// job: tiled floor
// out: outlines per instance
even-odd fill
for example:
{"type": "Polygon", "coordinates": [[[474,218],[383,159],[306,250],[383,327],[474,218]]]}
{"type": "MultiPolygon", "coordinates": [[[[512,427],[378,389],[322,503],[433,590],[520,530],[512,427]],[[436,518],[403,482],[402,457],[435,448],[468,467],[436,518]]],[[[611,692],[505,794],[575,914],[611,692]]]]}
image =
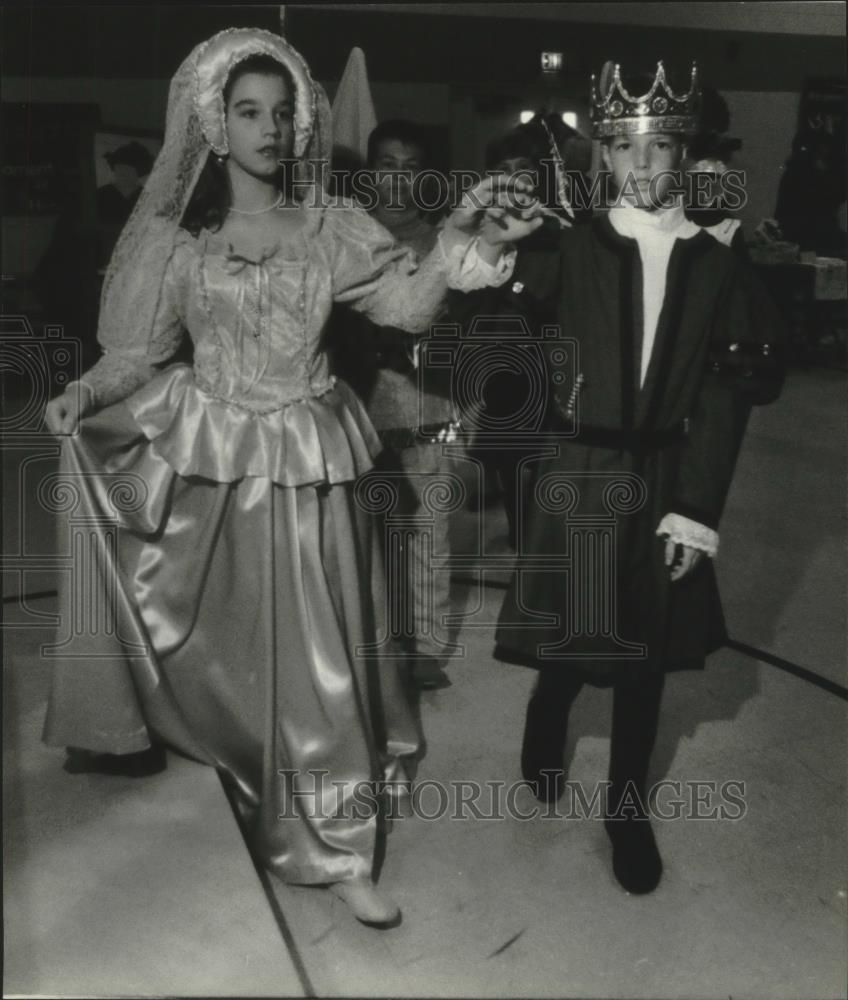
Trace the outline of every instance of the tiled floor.
{"type": "Polygon", "coordinates": [[[75,996],[156,995],[300,995],[300,983],[215,771],[171,754],[166,772],[145,779],[67,774],[61,769],[64,753],[39,743],[49,668],[39,656],[39,644],[53,637],[44,631],[15,632],[6,662],[4,694],[5,946],[5,995],[75,996]]]}
{"type": "MultiPolygon", "coordinates": [[[[271,884],[280,912],[266,898],[214,773],[172,755],[167,772],[143,781],[64,774],[60,755],[38,743],[47,672],[38,650],[50,631],[8,629],[5,685],[6,953],[5,993],[383,996],[810,998],[846,996],[846,702],[817,686],[729,649],[716,654],[705,673],[673,676],[667,685],[663,720],[653,771],[655,779],[744,782],[745,813],[738,821],[670,821],[656,825],[667,871],[658,892],[644,899],[625,895],[611,877],[609,847],[598,821],[571,819],[404,818],[390,832],[380,882],[404,907],[403,926],[383,933],[365,929],[328,892],[271,884]]],[[[719,566],[729,626],[733,637],[845,684],[845,376],[831,371],[794,372],[781,403],[754,414],[724,521],[719,566]]],[[[491,661],[491,631],[464,629],[465,657],[451,668],[452,688],[423,696],[421,714],[429,749],[417,777],[443,781],[516,782],[523,709],[533,679],[527,671],[491,661]]],[[[574,707],[567,754],[571,777],[590,785],[606,776],[610,694],[588,688],[574,707]]],[[[494,620],[502,591],[485,588],[485,615],[494,620]]],[[[457,611],[475,599],[474,588],[459,583],[454,596],[457,611]]]]}

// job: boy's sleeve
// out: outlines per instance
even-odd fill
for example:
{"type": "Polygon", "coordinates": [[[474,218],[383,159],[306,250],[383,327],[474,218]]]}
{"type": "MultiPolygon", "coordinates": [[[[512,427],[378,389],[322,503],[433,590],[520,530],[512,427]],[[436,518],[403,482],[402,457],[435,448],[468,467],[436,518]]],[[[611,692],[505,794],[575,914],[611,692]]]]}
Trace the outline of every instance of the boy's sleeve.
{"type": "Polygon", "coordinates": [[[675,494],[669,513],[680,515],[715,531],[721,517],[752,405],[772,402],[779,395],[783,379],[783,336],[778,315],[752,270],[738,262],[731,270],[714,318],[706,371],[688,421],[688,432],[680,463],[675,494]]]}

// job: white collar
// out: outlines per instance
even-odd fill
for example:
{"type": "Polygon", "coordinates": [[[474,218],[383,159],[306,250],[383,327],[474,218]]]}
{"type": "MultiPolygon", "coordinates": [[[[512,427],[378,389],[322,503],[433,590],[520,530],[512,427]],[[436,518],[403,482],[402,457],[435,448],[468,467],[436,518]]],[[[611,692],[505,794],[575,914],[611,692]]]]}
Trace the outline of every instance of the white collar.
{"type": "Polygon", "coordinates": [[[652,235],[660,236],[664,234],[672,238],[689,239],[700,233],[700,227],[686,219],[682,205],[678,202],[667,208],[660,208],[653,212],[638,208],[631,204],[625,203],[610,209],[609,214],[610,222],[620,235],[638,239],[650,239],[652,235]]]}

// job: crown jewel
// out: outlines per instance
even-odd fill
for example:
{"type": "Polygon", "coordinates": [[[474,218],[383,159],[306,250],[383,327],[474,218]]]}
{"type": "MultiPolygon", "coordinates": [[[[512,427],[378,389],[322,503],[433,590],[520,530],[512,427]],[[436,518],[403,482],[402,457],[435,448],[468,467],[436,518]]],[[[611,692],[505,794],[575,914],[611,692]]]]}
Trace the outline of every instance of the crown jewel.
{"type": "Polygon", "coordinates": [[[700,100],[696,63],[692,65],[690,89],[686,94],[675,94],[667,83],[663,62],[659,61],[652,87],[642,96],[632,96],[622,85],[620,67],[616,63],[608,92],[599,97],[593,73],[591,93],[591,114],[593,138],[599,139],[626,134],[642,134],[650,132],[691,133],[697,131],[700,100]]]}

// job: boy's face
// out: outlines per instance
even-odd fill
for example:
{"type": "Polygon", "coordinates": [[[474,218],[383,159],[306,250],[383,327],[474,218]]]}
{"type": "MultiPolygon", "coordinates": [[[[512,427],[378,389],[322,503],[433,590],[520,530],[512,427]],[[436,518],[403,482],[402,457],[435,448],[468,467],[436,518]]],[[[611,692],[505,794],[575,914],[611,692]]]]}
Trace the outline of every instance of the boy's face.
{"type": "Polygon", "coordinates": [[[377,173],[379,199],[385,208],[406,209],[412,204],[412,183],[422,168],[421,151],[414,145],[408,144],[398,139],[385,139],[377,144],[373,161],[370,165],[377,173]]]}
{"type": "Polygon", "coordinates": [[[602,156],[606,167],[612,174],[617,188],[634,197],[625,198],[638,206],[652,210],[661,206],[676,183],[673,173],[679,170],[686,148],[679,136],[665,133],[647,133],[639,135],[625,135],[614,137],[602,146],[602,156]]]}

